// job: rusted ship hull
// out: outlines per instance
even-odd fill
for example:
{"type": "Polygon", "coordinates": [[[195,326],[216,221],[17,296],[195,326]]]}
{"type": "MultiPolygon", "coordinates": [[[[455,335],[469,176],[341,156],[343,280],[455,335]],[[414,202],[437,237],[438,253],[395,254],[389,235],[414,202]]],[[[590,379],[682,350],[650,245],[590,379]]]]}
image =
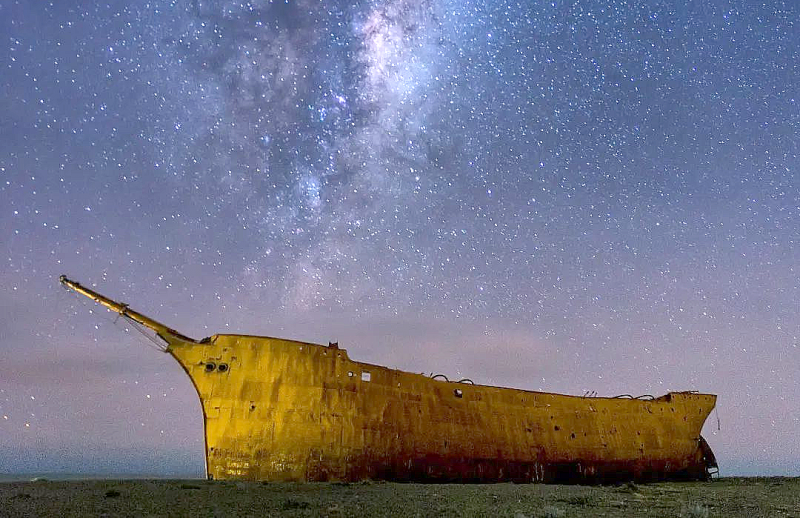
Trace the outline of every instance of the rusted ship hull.
{"type": "Polygon", "coordinates": [[[517,482],[605,482],[625,480],[705,479],[716,465],[713,454],[699,433],[716,400],[715,395],[686,392],[670,393],[656,399],[590,398],[450,382],[350,360],[345,350],[283,339],[240,335],[216,335],[199,342],[61,275],[60,282],[135,323],[151,329],[165,342],[164,350],[172,355],[189,375],[199,395],[204,418],[208,478],[274,481],[349,481],[383,479],[400,481],[517,482]]]}
{"type": "Polygon", "coordinates": [[[589,398],[441,381],[420,375],[352,361],[342,349],[266,337],[217,335],[202,344],[173,341],[168,350],[188,373],[200,395],[205,421],[208,478],[279,481],[354,481],[366,479],[471,482],[606,482],[624,480],[704,479],[715,462],[699,431],[715,404],[715,395],[680,392],[649,400],[614,398],[589,398]]]}

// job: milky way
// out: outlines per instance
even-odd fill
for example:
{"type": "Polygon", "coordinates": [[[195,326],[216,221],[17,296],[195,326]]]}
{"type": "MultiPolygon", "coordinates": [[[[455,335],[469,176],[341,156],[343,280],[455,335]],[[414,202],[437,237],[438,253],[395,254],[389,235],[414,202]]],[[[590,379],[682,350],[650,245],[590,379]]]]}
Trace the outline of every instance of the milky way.
{"type": "Polygon", "coordinates": [[[698,390],[720,394],[718,410],[704,430],[725,474],[800,474],[798,391],[800,375],[800,183],[798,179],[800,120],[798,7],[792,2],[477,2],[446,0],[351,2],[153,2],[85,7],[12,1],[0,3],[2,110],[0,121],[0,228],[6,251],[0,289],[5,316],[0,322],[0,471],[202,474],[202,417],[191,385],[179,367],[108,315],[58,288],[57,275],[65,273],[195,338],[226,331],[319,341],[338,340],[353,358],[418,372],[461,374],[480,383],[579,394],[661,394],[669,390],[698,390]]]}

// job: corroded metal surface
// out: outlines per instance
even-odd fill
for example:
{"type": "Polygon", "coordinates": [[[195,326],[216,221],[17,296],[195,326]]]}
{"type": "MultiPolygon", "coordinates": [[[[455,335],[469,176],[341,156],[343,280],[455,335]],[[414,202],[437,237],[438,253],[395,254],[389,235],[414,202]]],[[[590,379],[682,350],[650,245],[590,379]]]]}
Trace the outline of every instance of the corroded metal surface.
{"type": "Polygon", "coordinates": [[[205,417],[209,476],[219,479],[278,480],[352,480],[369,479],[465,481],[560,481],[655,480],[665,478],[703,478],[707,473],[700,442],[700,429],[716,401],[713,395],[675,392],[654,400],[587,398],[440,381],[420,375],[352,361],[345,350],[279,339],[249,336],[217,335],[204,345],[175,343],[168,349],[192,378],[202,401],[205,417]]]}
{"type": "MultiPolygon", "coordinates": [[[[353,481],[367,479],[432,481],[603,482],[618,480],[704,479],[715,464],[712,452],[699,433],[717,398],[713,395],[678,391],[652,400],[612,398],[589,398],[442,381],[420,375],[352,361],[343,349],[268,337],[220,335],[196,342],[160,324],[154,330],[169,343],[167,351],[179,362],[190,377],[200,397],[204,416],[208,476],[217,479],[284,481],[353,481]]],[[[83,288],[81,292],[91,297],[95,293],[83,288]]]]}

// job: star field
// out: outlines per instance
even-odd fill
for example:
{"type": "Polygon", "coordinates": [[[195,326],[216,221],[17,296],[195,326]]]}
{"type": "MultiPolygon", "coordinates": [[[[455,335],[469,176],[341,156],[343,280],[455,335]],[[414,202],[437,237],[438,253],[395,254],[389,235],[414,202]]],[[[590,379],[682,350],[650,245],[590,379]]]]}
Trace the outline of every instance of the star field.
{"type": "Polygon", "coordinates": [[[476,2],[451,0],[187,2],[153,1],[82,6],[14,1],[0,2],[0,197],[0,234],[5,244],[0,299],[5,315],[0,324],[0,447],[0,472],[85,471],[202,474],[202,416],[190,383],[176,363],[145,346],[124,323],[57,287],[57,276],[64,273],[192,337],[232,331],[342,344],[352,358],[417,372],[459,373],[479,383],[576,394],[595,391],[604,396],[695,390],[719,394],[718,418],[712,415],[703,431],[726,474],[800,474],[798,383],[800,376],[800,161],[800,36],[796,3],[729,1],[476,2]]]}

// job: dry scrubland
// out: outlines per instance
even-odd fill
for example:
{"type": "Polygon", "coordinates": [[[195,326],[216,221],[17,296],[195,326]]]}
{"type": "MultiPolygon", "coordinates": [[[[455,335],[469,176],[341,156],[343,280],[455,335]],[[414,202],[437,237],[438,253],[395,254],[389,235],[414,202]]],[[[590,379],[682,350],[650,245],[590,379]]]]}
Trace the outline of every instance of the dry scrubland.
{"type": "Polygon", "coordinates": [[[49,481],[0,483],[0,516],[300,516],[481,516],[500,517],[639,516],[730,517],[734,516],[763,517],[800,516],[800,479],[774,478],[724,478],[707,483],[665,483],[641,485],[601,486],[532,485],[497,484],[483,485],[434,485],[389,483],[327,484],[277,484],[230,482],[143,480],[119,481],[49,481]]]}

